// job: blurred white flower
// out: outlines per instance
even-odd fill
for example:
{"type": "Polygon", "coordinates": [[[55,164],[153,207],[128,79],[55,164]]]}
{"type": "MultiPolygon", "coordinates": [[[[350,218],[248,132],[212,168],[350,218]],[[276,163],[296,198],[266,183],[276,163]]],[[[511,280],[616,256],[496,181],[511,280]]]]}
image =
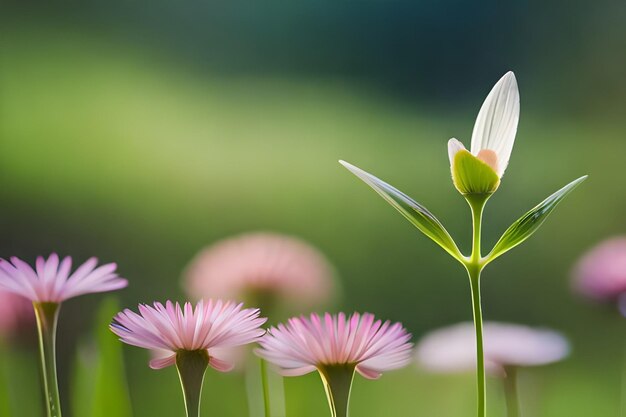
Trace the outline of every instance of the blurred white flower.
{"type": "MultiPolygon", "coordinates": [[[[541,328],[534,328],[522,325],[491,322],[486,322],[483,327],[484,333],[485,365],[487,370],[492,374],[503,375],[506,367],[526,367],[543,365],[559,361],[566,357],[570,350],[569,344],[566,338],[558,332],[541,328]]],[[[474,326],[468,322],[454,325],[433,331],[425,336],[418,344],[416,350],[416,357],[419,364],[424,368],[432,372],[449,373],[461,372],[474,370],[476,366],[476,347],[474,326]]]]}

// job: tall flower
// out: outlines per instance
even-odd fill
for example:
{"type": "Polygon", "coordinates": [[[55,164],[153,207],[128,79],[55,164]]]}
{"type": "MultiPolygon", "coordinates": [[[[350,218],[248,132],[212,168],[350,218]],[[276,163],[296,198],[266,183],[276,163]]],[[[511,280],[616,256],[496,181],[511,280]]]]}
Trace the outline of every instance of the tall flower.
{"type": "MultiPolygon", "coordinates": [[[[484,322],[485,365],[489,372],[501,379],[504,389],[509,417],[516,417],[520,414],[516,379],[518,369],[549,364],[562,360],[568,355],[570,348],[567,339],[557,331],[541,328],[534,328],[522,325],[492,322],[484,322]]],[[[416,357],[419,364],[430,372],[449,373],[468,371],[476,367],[474,327],[472,323],[460,323],[431,332],[422,338],[416,349],[416,357]]]]}
{"type": "Polygon", "coordinates": [[[97,258],[91,258],[71,273],[72,260],[69,256],[60,261],[58,254],[53,253],[46,259],[40,256],[36,260],[34,269],[25,262],[16,257],[12,257],[9,261],[0,258],[0,289],[14,293],[27,299],[32,302],[37,320],[41,358],[43,370],[48,417],[61,417],[61,407],[58,390],[55,353],[56,345],[56,330],[61,303],[66,300],[83,294],[105,292],[120,289],[127,286],[127,280],[120,278],[115,272],[117,264],[111,263],[97,267],[97,258]]]}
{"type": "Polygon", "coordinates": [[[139,314],[127,309],[117,314],[109,328],[125,343],[147,349],[169,351],[169,356],[151,360],[149,365],[154,369],[159,369],[176,364],[181,381],[188,417],[195,417],[199,415],[201,389],[206,369],[209,366],[221,372],[228,372],[233,365],[215,355],[217,351],[256,342],[266,332],[260,327],[267,319],[259,317],[259,309],[243,309],[242,305],[230,301],[208,300],[207,302],[201,301],[194,307],[189,303],[185,303],[183,307],[168,300],[165,305],[155,302],[152,306],[139,304],[139,314]]]}
{"type": "Polygon", "coordinates": [[[486,391],[483,343],[481,285],[481,275],[486,265],[526,240],[538,229],[562,200],[586,178],[586,175],[573,181],[548,197],[515,221],[501,236],[489,253],[483,256],[481,236],[483,213],[488,200],[499,187],[501,178],[507,168],[515,137],[519,116],[519,94],[514,74],[509,72],[498,81],[489,94],[479,112],[472,136],[470,152],[457,139],[451,139],[447,145],[453,182],[470,207],[472,219],[472,246],[470,255],[464,255],[442,223],[427,209],[404,193],[376,177],[344,161],[340,161],[345,167],[371,187],[417,228],[441,247],[465,268],[469,278],[471,293],[476,342],[477,417],[486,417],[486,391]]]}
{"type": "Polygon", "coordinates": [[[513,72],[508,72],[496,83],[484,102],[479,112],[472,134],[470,152],[466,149],[462,143],[456,139],[450,139],[448,143],[448,150],[453,180],[456,187],[462,194],[485,193],[493,193],[497,188],[508,164],[515,139],[520,114],[519,93],[517,83],[513,72]]]}
{"type": "Polygon", "coordinates": [[[261,348],[257,350],[257,354],[280,368],[281,373],[286,376],[294,376],[303,375],[317,370],[322,378],[333,417],[344,417],[348,415],[348,405],[352,381],[355,371],[369,379],[376,379],[385,371],[401,368],[410,362],[412,345],[409,341],[412,336],[398,323],[393,324],[376,320],[372,314],[354,314],[347,318],[343,312],[336,315],[326,313],[323,317],[313,314],[308,317],[291,318],[286,325],[282,324],[271,328],[268,333],[260,342],[261,348]]]}
{"type": "Polygon", "coordinates": [[[312,308],[328,302],[332,297],[334,288],[333,269],[322,253],[307,243],[297,238],[273,233],[259,232],[240,235],[220,241],[203,250],[195,257],[187,268],[185,274],[187,293],[196,298],[219,298],[244,300],[260,307],[265,314],[273,312],[279,307],[300,311],[312,308]]]}
{"type": "Polygon", "coordinates": [[[574,286],[577,291],[593,300],[611,302],[620,301],[621,311],[626,314],[626,274],[626,237],[621,236],[608,239],[598,244],[583,255],[574,268],[573,279],[574,286]]]}

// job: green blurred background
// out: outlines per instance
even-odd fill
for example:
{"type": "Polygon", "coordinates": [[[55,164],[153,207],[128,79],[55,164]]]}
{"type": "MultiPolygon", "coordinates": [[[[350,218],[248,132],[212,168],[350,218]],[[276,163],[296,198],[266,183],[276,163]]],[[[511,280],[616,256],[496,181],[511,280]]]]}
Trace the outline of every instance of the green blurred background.
{"type": "MultiPolygon", "coordinates": [[[[344,158],[399,187],[434,212],[467,252],[470,234],[468,207],[450,183],[446,141],[454,136],[468,144],[475,116],[490,87],[509,69],[516,72],[521,91],[522,111],[516,145],[500,190],[491,200],[486,213],[485,246],[490,246],[510,223],[549,194],[583,173],[591,176],[527,243],[492,264],[483,277],[485,318],[548,326],[564,331],[573,341],[573,355],[564,363],[523,373],[521,387],[528,416],[613,416],[619,414],[624,324],[613,310],[590,305],[571,293],[568,274],[578,256],[597,241],[625,231],[626,185],[623,174],[626,128],[626,2],[521,2],[403,1],[331,2],[307,0],[292,2],[73,2],[53,6],[47,2],[3,2],[0,20],[0,255],[29,258],[55,251],[81,260],[93,255],[116,262],[131,286],[118,294],[124,307],[157,300],[184,298],[179,281],[182,269],[201,246],[230,235],[251,230],[271,230],[300,236],[323,250],[336,266],[342,287],[341,309],[374,312],[381,317],[402,321],[418,339],[427,330],[471,318],[468,284],[463,269],[336,162],[344,158]]],[[[352,414],[367,417],[410,416],[464,417],[474,415],[473,376],[432,376],[410,367],[373,382],[358,379],[353,393],[352,414]]],[[[151,371],[143,350],[124,347],[127,372],[135,416],[181,416],[182,400],[174,370],[151,371]]],[[[69,417],[69,397],[77,344],[89,338],[101,295],[73,299],[64,306],[60,331],[60,375],[69,417]]],[[[209,373],[204,398],[204,416],[244,416],[248,413],[242,375],[209,373]]],[[[38,416],[37,363],[34,348],[24,347],[11,359],[12,393],[25,401],[17,416],[38,416]]],[[[322,387],[315,375],[286,380],[288,417],[314,417],[327,413],[322,387]]],[[[491,416],[504,415],[499,385],[489,386],[491,416]]]]}

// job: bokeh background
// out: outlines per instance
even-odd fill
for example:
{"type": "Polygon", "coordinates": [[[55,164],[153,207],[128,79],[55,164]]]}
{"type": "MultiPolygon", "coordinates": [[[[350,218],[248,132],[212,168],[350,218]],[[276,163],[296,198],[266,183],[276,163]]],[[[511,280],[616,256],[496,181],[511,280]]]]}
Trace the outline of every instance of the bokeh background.
{"type": "MultiPolygon", "coordinates": [[[[531,240],[492,264],[483,275],[484,311],[487,319],[549,326],[567,333],[574,349],[565,363],[522,373],[521,390],[529,416],[615,416],[620,408],[624,323],[613,309],[592,305],[571,293],[569,277],[573,262],[590,246],[608,236],[626,232],[626,183],[623,172],[626,138],[626,2],[521,2],[403,1],[331,2],[307,0],[292,2],[156,2],[3,2],[0,20],[0,255],[27,258],[55,251],[81,260],[93,255],[119,264],[119,270],[132,284],[118,295],[123,306],[169,298],[182,300],[181,270],[201,247],[223,237],[251,230],[271,230],[298,236],[318,246],[335,263],[343,294],[337,309],[371,311],[384,318],[402,321],[418,339],[427,330],[471,318],[468,284],[463,269],[336,162],[344,158],[394,184],[433,211],[467,252],[470,234],[468,208],[451,184],[446,143],[451,136],[468,143],[476,113],[490,88],[506,70],[515,70],[521,90],[522,112],[516,145],[504,181],[486,211],[485,246],[491,245],[511,222],[555,190],[582,174],[591,175],[531,240]]],[[[351,407],[355,416],[471,416],[475,412],[473,375],[433,376],[410,367],[373,382],[357,379],[351,407]]],[[[124,347],[128,381],[135,416],[180,416],[183,404],[174,370],[151,371],[144,351],[124,347]]],[[[102,296],[94,295],[65,303],[60,331],[60,374],[68,415],[77,344],[89,337],[102,296]]],[[[204,416],[247,416],[242,375],[211,373],[205,386],[204,416]]],[[[10,360],[12,394],[23,401],[15,416],[39,416],[36,350],[26,342],[10,360]]],[[[315,375],[286,381],[288,417],[320,416],[327,412],[322,387],[315,375]]],[[[491,416],[505,415],[498,384],[489,386],[491,416]]]]}

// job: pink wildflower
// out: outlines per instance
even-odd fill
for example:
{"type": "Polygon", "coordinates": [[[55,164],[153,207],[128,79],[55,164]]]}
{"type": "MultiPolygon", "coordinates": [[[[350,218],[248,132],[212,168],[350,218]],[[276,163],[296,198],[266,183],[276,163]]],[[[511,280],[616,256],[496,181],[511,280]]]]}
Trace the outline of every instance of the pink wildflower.
{"type": "Polygon", "coordinates": [[[72,260],[69,256],[60,261],[58,255],[53,253],[47,260],[40,256],[36,260],[35,269],[17,257],[11,257],[10,262],[0,258],[0,289],[14,293],[38,303],[60,303],[70,298],[89,293],[95,293],[116,290],[127,286],[127,280],[119,277],[115,272],[116,264],[112,263],[102,265],[96,268],[97,258],[91,258],[79,267],[70,275],[72,260]]]}
{"type": "Polygon", "coordinates": [[[260,327],[267,319],[259,317],[259,309],[242,309],[242,305],[229,301],[209,300],[200,302],[194,307],[189,303],[185,303],[183,307],[168,300],[165,305],[155,302],[152,306],[139,304],[139,314],[127,309],[117,314],[109,328],[125,343],[147,349],[165,351],[170,354],[150,360],[150,368],[159,369],[176,364],[176,354],[182,351],[207,351],[210,366],[223,373],[232,369],[232,364],[215,355],[222,349],[245,345],[256,341],[266,332],[260,327]]]}
{"type": "Polygon", "coordinates": [[[257,350],[257,354],[280,368],[283,375],[290,376],[298,376],[317,370],[324,373],[324,368],[339,365],[354,366],[357,372],[369,379],[376,379],[385,371],[403,367],[410,362],[412,345],[409,341],[411,336],[399,323],[392,324],[388,321],[384,323],[367,313],[362,315],[356,313],[349,317],[342,313],[335,315],[327,313],[322,317],[312,313],[309,317],[291,318],[286,325],[281,324],[270,329],[265,337],[260,342],[261,348],[257,350]]]}

